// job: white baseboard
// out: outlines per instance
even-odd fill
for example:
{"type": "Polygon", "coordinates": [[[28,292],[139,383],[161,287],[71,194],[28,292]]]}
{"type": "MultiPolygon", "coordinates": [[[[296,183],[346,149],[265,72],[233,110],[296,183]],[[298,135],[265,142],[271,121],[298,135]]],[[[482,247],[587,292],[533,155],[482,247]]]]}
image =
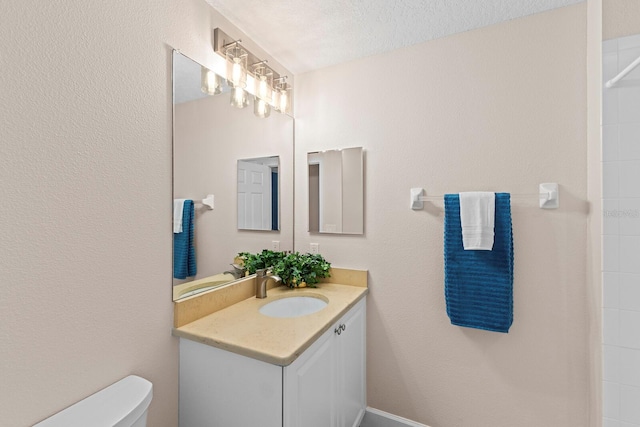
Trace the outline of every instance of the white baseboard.
{"type": "Polygon", "coordinates": [[[370,407],[367,407],[366,412],[360,427],[429,427],[429,426],[404,418],[370,407]]]}

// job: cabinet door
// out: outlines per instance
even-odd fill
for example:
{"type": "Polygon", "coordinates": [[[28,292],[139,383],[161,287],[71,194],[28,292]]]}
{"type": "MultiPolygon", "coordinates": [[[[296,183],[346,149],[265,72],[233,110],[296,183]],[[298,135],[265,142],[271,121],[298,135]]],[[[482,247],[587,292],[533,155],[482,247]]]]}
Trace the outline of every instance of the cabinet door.
{"type": "Polygon", "coordinates": [[[337,328],[341,330],[340,334],[336,336],[336,348],[338,377],[337,409],[338,417],[338,427],[357,427],[362,419],[366,406],[366,300],[363,299],[339,322],[337,328]]]}
{"type": "Polygon", "coordinates": [[[335,400],[336,386],[336,361],[334,331],[331,329],[326,332],[308,349],[304,352],[290,365],[284,369],[284,427],[336,427],[337,420],[335,400]]]}
{"type": "Polygon", "coordinates": [[[180,339],[180,376],[179,423],[180,427],[282,427],[282,371],[281,367],[229,352],[210,346],[185,339],[180,339]]]}

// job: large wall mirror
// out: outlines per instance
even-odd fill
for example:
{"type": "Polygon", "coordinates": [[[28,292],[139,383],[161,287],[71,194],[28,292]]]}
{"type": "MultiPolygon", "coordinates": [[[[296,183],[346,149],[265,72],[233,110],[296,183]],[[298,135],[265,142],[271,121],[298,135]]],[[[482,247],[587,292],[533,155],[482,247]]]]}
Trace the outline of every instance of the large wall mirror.
{"type": "MultiPolygon", "coordinates": [[[[174,233],[174,266],[188,259],[187,273],[177,274],[174,268],[173,291],[174,300],[189,296],[237,279],[239,274],[231,265],[239,251],[255,252],[278,245],[281,250],[293,250],[293,119],[289,116],[275,112],[265,119],[254,115],[252,106],[240,109],[230,105],[230,91],[224,80],[188,57],[174,51],[173,58],[174,109],[173,120],[173,201],[185,199],[194,201],[193,218],[182,212],[182,233],[190,233],[190,221],[193,225],[193,235],[174,233]],[[257,201],[258,197],[240,183],[239,164],[264,171],[261,203],[249,204],[251,212],[246,211],[247,202],[240,202],[239,195],[257,201]],[[251,224],[239,222],[242,208],[242,218],[250,218],[251,224]],[[213,208],[202,202],[209,194],[214,197],[206,201],[213,208]],[[185,240],[192,249],[191,254],[184,246],[185,240]]],[[[247,174],[249,180],[257,181],[257,172],[247,174]]]]}
{"type": "Polygon", "coordinates": [[[363,153],[362,146],[344,149],[308,153],[309,211],[309,231],[313,233],[354,234],[364,234],[364,198],[363,153]]]}

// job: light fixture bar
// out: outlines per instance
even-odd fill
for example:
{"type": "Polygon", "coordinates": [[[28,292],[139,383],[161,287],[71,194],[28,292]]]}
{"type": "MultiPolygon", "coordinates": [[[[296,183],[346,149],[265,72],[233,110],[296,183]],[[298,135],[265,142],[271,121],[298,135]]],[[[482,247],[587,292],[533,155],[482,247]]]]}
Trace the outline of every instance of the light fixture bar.
{"type": "MultiPolygon", "coordinates": [[[[243,49],[248,53],[247,64],[253,64],[266,62],[258,57],[241,44],[241,39],[235,40],[230,37],[219,28],[214,28],[214,51],[223,57],[226,57],[226,49],[231,45],[235,44],[243,49]]],[[[273,74],[273,80],[280,78],[280,74],[271,68],[270,68],[273,74]]],[[[253,76],[253,70],[248,70],[249,73],[253,76]]]]}

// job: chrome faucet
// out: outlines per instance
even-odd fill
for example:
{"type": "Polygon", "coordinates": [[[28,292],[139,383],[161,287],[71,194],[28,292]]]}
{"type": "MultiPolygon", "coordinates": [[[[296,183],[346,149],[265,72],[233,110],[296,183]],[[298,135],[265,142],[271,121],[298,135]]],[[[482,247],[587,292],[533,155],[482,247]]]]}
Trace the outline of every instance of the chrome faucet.
{"type": "Polygon", "coordinates": [[[266,298],[267,294],[266,286],[269,279],[273,280],[277,283],[282,283],[282,279],[278,276],[274,275],[266,275],[271,271],[266,268],[264,269],[260,269],[256,270],[256,298],[266,298]]]}
{"type": "Polygon", "coordinates": [[[233,270],[225,271],[224,274],[232,274],[236,280],[237,279],[244,277],[246,269],[244,267],[234,263],[229,265],[233,266],[233,270]]]}

